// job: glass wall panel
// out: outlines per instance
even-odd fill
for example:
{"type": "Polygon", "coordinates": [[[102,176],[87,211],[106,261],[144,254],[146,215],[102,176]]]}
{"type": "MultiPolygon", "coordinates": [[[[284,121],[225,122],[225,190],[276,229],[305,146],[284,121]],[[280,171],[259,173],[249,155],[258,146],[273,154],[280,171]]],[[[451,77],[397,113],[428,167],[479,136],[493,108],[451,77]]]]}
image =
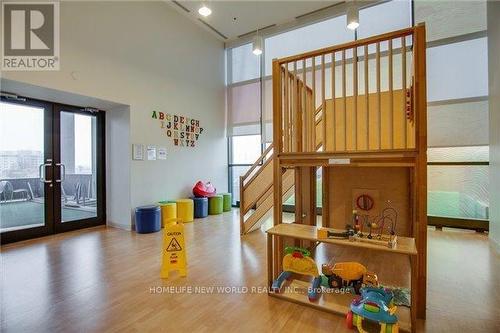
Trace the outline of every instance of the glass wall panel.
{"type": "Polygon", "coordinates": [[[233,136],[231,139],[232,143],[231,145],[232,149],[231,154],[232,164],[253,164],[260,156],[262,152],[261,149],[261,135],[246,135],[244,136],[233,136]]]}
{"type": "Polygon", "coordinates": [[[432,41],[486,30],[486,1],[441,1],[415,0],[415,23],[426,22],[426,33],[427,41],[432,41]]]}
{"type": "Polygon", "coordinates": [[[489,217],[488,172],[488,166],[428,166],[428,215],[463,218],[481,218],[486,219],[489,217]]]}
{"type": "Polygon", "coordinates": [[[452,147],[430,148],[428,150],[428,162],[489,162],[489,146],[471,146],[467,147],[465,146],[463,147],[452,147]]]}
{"type": "Polygon", "coordinates": [[[487,145],[489,141],[488,135],[488,100],[475,102],[437,105],[428,106],[427,112],[428,118],[428,147],[434,147],[462,146],[483,145],[487,145]]]}
{"type": "Polygon", "coordinates": [[[346,16],[342,15],[317,23],[270,37],[265,39],[265,75],[271,75],[272,71],[272,59],[285,57],[305,52],[354,40],[354,32],[346,28],[346,16]]]}
{"type": "Polygon", "coordinates": [[[252,52],[252,44],[250,43],[231,49],[227,51],[230,52],[229,57],[230,61],[228,63],[231,67],[229,81],[229,83],[236,83],[242,81],[251,80],[260,77],[260,57],[255,56],[252,52]]]}
{"type": "Polygon", "coordinates": [[[232,195],[232,204],[235,205],[240,199],[240,195],[239,178],[247,172],[250,167],[251,166],[232,166],[229,173],[230,175],[230,183],[232,195]]]}
{"type": "Polygon", "coordinates": [[[428,101],[435,101],[482,96],[488,96],[488,80],[487,37],[434,47],[427,49],[427,97],[428,101]]]}
{"type": "Polygon", "coordinates": [[[359,19],[360,25],[357,31],[359,39],[406,28],[411,26],[411,2],[404,0],[402,1],[391,1],[387,2],[360,10],[359,15],[359,19]]]}
{"type": "Polygon", "coordinates": [[[238,129],[239,134],[260,134],[260,119],[261,115],[260,108],[260,81],[254,81],[246,84],[229,86],[227,89],[228,117],[228,134],[233,135],[238,134],[233,128],[245,126],[247,128],[242,132],[241,128],[238,129]],[[255,125],[253,126],[246,126],[248,125],[255,125]]]}

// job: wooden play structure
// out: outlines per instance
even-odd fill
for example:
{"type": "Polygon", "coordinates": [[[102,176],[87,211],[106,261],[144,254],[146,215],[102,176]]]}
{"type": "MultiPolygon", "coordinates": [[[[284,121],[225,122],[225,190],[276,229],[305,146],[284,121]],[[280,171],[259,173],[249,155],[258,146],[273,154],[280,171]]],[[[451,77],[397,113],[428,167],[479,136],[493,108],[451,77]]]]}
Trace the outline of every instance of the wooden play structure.
{"type": "MultiPolygon", "coordinates": [[[[267,231],[268,281],[270,287],[283,270],[283,251],[287,244],[309,248],[313,257],[317,246],[333,245],[335,249],[348,247],[352,251],[367,251],[371,254],[398,255],[409,260],[409,271],[397,274],[407,274],[411,289],[411,308],[401,310],[399,322],[402,330],[415,331],[417,318],[425,318],[426,292],[426,245],[427,225],[426,202],[426,63],[425,24],[414,27],[284,58],[273,60],[273,144],[241,180],[241,226],[243,234],[254,228],[265,213],[273,207],[273,227],[267,231]],[[397,241],[391,247],[364,240],[318,237],[316,193],[317,179],[321,179],[322,193],[322,209],[321,226],[335,232],[343,232],[346,224],[350,223],[353,207],[357,205],[364,209],[379,209],[388,203],[398,215],[398,224],[391,229],[397,236],[397,241]],[[283,223],[283,203],[291,194],[295,194],[295,223],[283,223]],[[359,200],[370,202],[360,206],[359,200]]],[[[315,302],[311,302],[306,295],[287,291],[269,295],[336,313],[346,314],[352,295],[323,295],[315,302]]],[[[292,277],[287,283],[291,286],[307,288],[308,280],[292,277]]]]}

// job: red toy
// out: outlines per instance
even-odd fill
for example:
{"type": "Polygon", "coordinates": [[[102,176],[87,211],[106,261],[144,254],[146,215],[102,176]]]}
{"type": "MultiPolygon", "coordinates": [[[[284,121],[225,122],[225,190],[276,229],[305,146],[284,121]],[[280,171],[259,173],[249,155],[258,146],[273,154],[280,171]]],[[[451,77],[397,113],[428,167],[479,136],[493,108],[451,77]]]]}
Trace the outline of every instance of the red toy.
{"type": "Polygon", "coordinates": [[[193,188],[193,195],[196,197],[211,197],[215,195],[216,195],[216,188],[209,182],[205,183],[201,181],[198,181],[193,188]]]}

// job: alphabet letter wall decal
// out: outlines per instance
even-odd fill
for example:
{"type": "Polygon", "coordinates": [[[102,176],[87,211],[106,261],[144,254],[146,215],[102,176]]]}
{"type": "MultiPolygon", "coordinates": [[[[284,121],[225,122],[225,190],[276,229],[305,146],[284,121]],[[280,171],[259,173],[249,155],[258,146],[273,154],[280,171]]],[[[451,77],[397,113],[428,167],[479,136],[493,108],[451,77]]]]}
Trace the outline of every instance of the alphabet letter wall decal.
{"type": "Polygon", "coordinates": [[[171,138],[175,146],[190,147],[195,147],[195,144],[204,130],[200,125],[200,120],[194,119],[184,116],[170,114],[157,111],[152,111],[151,118],[160,121],[160,130],[164,131],[167,137],[171,138]]]}

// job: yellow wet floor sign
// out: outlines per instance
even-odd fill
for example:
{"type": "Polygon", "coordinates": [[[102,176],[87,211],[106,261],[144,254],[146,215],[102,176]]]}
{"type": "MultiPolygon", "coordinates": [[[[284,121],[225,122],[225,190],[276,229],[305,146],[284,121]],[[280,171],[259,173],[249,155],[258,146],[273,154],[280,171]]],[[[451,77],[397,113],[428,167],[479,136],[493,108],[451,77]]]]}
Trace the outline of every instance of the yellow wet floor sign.
{"type": "Polygon", "coordinates": [[[162,264],[160,276],[162,278],[168,278],[170,271],[177,270],[180,276],[187,276],[187,265],[184,236],[184,227],[183,223],[169,223],[164,228],[162,254],[162,264]]]}

